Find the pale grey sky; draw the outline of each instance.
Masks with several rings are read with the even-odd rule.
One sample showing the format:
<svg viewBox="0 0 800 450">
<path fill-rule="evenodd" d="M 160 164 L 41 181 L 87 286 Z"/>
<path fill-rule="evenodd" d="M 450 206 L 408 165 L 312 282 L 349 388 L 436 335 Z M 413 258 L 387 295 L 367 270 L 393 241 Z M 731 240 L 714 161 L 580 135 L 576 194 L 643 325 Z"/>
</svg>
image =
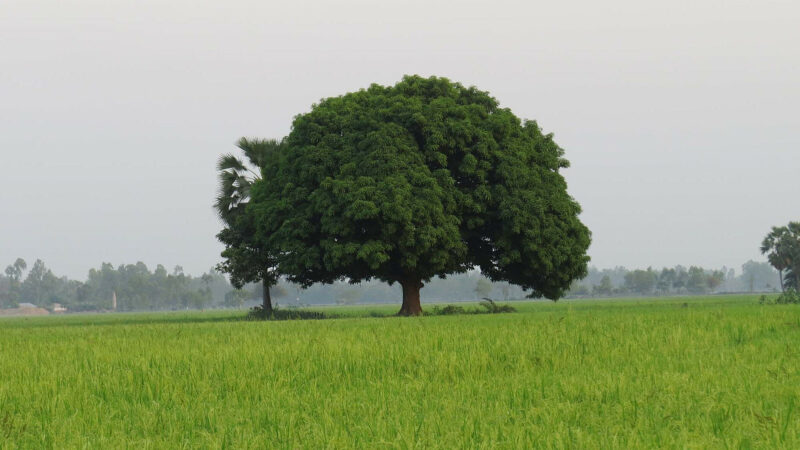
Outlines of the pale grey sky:
<svg viewBox="0 0 800 450">
<path fill-rule="evenodd" d="M 72 0 L 3 0 L 0 4 L 0 267 L 21 256 L 30 262 L 40 257 L 57 273 L 81 279 L 101 262 L 181 265 L 190 273 L 200 273 L 218 262 L 221 248 L 214 237 L 220 226 L 211 208 L 216 188 L 214 161 L 241 136 L 280 137 L 288 133 L 293 115 L 307 111 L 315 101 L 378 83 L 391 85 L 405 74 L 439 75 L 487 90 L 520 117 L 534 119 L 564 147 L 573 167 L 565 172 L 572 194 L 584 207 L 582 218 L 593 232 L 592 264 L 599 267 L 692 264 L 737 267 L 748 259 L 760 259 L 757 247 L 770 226 L 800 219 L 797 197 L 800 192 L 800 4 L 792 1 L 492 1 L 324 1 Z"/>
</svg>

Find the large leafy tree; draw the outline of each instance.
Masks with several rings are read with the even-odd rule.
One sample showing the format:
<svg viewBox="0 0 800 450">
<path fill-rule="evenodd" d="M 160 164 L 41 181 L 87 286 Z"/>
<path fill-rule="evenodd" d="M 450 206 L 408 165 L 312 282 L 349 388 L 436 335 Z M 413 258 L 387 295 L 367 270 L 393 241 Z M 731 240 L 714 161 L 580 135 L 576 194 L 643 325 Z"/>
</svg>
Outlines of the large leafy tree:
<svg viewBox="0 0 800 450">
<path fill-rule="evenodd" d="M 791 289 L 800 290 L 800 222 L 790 222 L 787 226 L 773 227 L 762 242 L 761 247 L 762 254 L 766 254 L 768 261 L 779 273 L 782 289 L 793 288 Z"/>
<path fill-rule="evenodd" d="M 493 281 L 506 281 L 528 289 L 532 297 L 560 298 L 573 280 L 585 276 L 590 233 L 578 218 L 580 207 L 568 194 L 561 169 L 569 166 L 560 147 L 532 121 L 522 121 L 487 93 L 441 78 L 408 76 L 394 86 L 371 85 L 368 89 L 320 101 L 310 112 L 296 117 L 279 164 L 264 168 L 264 180 L 253 183 L 250 206 L 258 231 L 258 241 L 278 250 L 280 272 L 301 285 L 345 279 L 355 282 L 374 278 L 403 286 L 402 316 L 421 314 L 420 289 L 429 278 L 465 271 L 476 266 Z"/>
<path fill-rule="evenodd" d="M 266 243 L 256 241 L 255 224 L 252 215 L 248 214 L 246 206 L 250 200 L 252 184 L 261 180 L 261 170 L 276 160 L 284 144 L 282 141 L 241 138 L 237 144 L 245 158 L 230 154 L 225 154 L 218 160 L 219 192 L 214 206 L 225 227 L 216 237 L 226 246 L 222 254 L 224 261 L 217 266 L 219 270 L 229 274 L 231 282 L 235 287 L 241 289 L 245 283 L 261 282 L 263 290 L 262 308 L 265 313 L 273 311 L 270 289 L 277 281 L 275 254 Z"/>
</svg>

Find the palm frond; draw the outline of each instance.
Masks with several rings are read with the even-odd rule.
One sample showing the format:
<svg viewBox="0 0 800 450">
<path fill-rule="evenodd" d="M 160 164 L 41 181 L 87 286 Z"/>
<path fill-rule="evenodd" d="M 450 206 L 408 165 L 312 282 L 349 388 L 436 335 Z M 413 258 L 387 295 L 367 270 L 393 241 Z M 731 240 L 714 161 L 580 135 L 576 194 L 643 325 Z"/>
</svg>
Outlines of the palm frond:
<svg viewBox="0 0 800 450">
<path fill-rule="evenodd" d="M 283 144 L 283 140 L 267 139 L 250 139 L 242 137 L 237 143 L 237 146 L 241 149 L 251 164 L 257 168 L 263 167 L 270 156 L 278 152 Z"/>
<path fill-rule="evenodd" d="M 242 208 L 250 199 L 250 193 L 253 183 L 261 179 L 261 169 L 266 165 L 270 158 L 278 154 L 286 140 L 262 139 L 250 139 L 242 137 L 235 145 L 243 152 L 245 159 L 229 153 L 223 155 L 217 160 L 218 178 L 218 193 L 213 206 L 220 218 L 227 223 L 231 223 Z"/>
<path fill-rule="evenodd" d="M 247 168 L 244 164 L 242 160 L 235 156 L 231 154 L 224 154 L 218 159 L 217 166 L 218 171 L 230 171 L 243 172 L 247 170 Z"/>
</svg>

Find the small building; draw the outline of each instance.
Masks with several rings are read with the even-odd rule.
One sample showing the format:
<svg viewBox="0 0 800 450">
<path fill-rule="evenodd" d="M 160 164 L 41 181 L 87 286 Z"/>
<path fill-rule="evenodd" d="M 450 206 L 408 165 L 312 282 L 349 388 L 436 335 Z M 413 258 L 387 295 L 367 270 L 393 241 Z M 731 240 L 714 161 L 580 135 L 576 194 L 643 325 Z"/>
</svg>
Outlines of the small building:
<svg viewBox="0 0 800 450">
<path fill-rule="evenodd" d="M 37 306 L 31 303 L 19 303 L 18 308 L 23 309 L 34 308 L 38 308 Z"/>
<path fill-rule="evenodd" d="M 52 308 L 52 312 L 55 313 L 63 313 L 67 311 L 67 308 L 62 306 L 60 303 L 53 303 Z"/>
</svg>

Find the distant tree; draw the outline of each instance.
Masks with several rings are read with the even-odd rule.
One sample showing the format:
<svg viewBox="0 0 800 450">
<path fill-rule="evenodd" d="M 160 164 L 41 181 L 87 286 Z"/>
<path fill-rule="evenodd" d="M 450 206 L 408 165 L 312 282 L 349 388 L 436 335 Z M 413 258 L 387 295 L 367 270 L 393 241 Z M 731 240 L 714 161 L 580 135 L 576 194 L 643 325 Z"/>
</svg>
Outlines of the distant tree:
<svg viewBox="0 0 800 450">
<path fill-rule="evenodd" d="M 288 296 L 288 291 L 286 287 L 282 285 L 276 284 L 271 287 L 271 294 L 270 292 L 271 297 L 276 298 L 283 298 L 287 296 Z"/>
<path fill-rule="evenodd" d="M 2 295 L 0 298 L 0 307 L 13 307 L 17 306 L 19 299 L 22 275 L 27 267 L 25 260 L 18 257 L 14 263 L 6 267 L 5 272 L 7 278 L 4 283 Z"/>
<path fill-rule="evenodd" d="M 23 273 L 27 269 L 27 265 L 24 259 L 18 257 L 15 262 L 11 265 L 7 266 L 5 270 L 5 274 L 10 278 L 15 281 L 20 281 Z"/>
<path fill-rule="evenodd" d="M 742 273 L 741 278 L 745 286 L 746 291 L 753 292 L 757 289 L 762 290 L 770 286 L 774 286 L 777 274 L 773 266 L 766 262 L 757 262 L 751 260 L 742 265 Z"/>
<path fill-rule="evenodd" d="M 511 287 L 509 283 L 502 283 L 501 287 L 501 291 L 503 296 L 503 299 L 507 301 L 509 298 Z"/>
<path fill-rule="evenodd" d="M 589 295 L 591 291 L 587 285 L 579 282 L 574 282 L 569 291 L 569 295 L 580 296 L 584 296 Z"/>
<path fill-rule="evenodd" d="M 12 306 L 11 295 L 11 287 L 12 280 L 10 277 L 0 274 L 0 309 L 7 308 Z"/>
<path fill-rule="evenodd" d="M 675 272 L 674 278 L 673 285 L 674 290 L 678 293 L 682 293 L 684 289 L 688 289 L 689 277 L 689 273 L 685 267 L 679 265 L 674 268 Z"/>
<path fill-rule="evenodd" d="M 658 278 L 656 287 L 659 293 L 666 294 L 670 292 L 674 285 L 676 280 L 676 270 L 671 268 L 663 268 Z"/>
<path fill-rule="evenodd" d="M 488 297 L 492 290 L 492 283 L 485 278 L 481 278 L 476 281 L 476 284 L 474 290 L 479 300 L 480 299 Z"/>
<path fill-rule="evenodd" d="M 192 291 L 186 291 L 182 293 L 181 303 L 184 308 L 188 308 L 201 309 L 205 307 L 209 304 L 211 300 L 210 291 L 203 289 Z"/>
<path fill-rule="evenodd" d="M 800 222 L 790 222 L 787 226 L 777 227 L 773 227 L 762 242 L 761 247 L 762 254 L 766 254 L 769 262 L 779 273 L 781 286 L 783 290 L 791 288 L 796 290 L 800 290 Z"/>
<path fill-rule="evenodd" d="M 224 301 L 224 306 L 239 308 L 243 306 L 244 302 L 252 298 L 252 294 L 250 291 L 243 289 L 234 289 L 225 294 Z"/>
<path fill-rule="evenodd" d="M 706 293 L 707 289 L 707 281 L 705 271 L 701 267 L 691 266 L 688 271 L 688 275 L 686 283 L 686 288 L 689 293 L 698 294 Z"/>
<path fill-rule="evenodd" d="M 710 273 L 706 274 L 706 283 L 707 287 L 710 292 L 714 292 L 725 280 L 725 272 L 717 270 L 715 270 Z"/>
<path fill-rule="evenodd" d="M 347 279 L 355 282 L 374 279 L 401 284 L 403 301 L 399 315 L 421 315 L 420 290 L 431 278 L 465 271 L 477 266 L 492 282 L 507 281 L 528 290 L 532 297 L 560 298 L 573 281 L 586 275 L 590 232 L 579 220 L 580 206 L 568 193 L 561 169 L 568 167 L 563 150 L 534 121 L 522 121 L 487 93 L 441 78 L 408 76 L 394 86 L 373 85 L 364 90 L 322 100 L 307 113 L 296 117 L 279 165 L 262 171 L 264 179 L 253 184 L 249 210 L 255 211 L 263 251 L 279 250 L 280 272 L 301 285 Z"/>
<path fill-rule="evenodd" d="M 52 273 L 45 265 L 43 261 L 37 259 L 28 273 L 20 288 L 20 299 L 24 301 L 32 303 L 38 306 L 46 306 L 50 297 L 49 294 L 54 286 L 54 279 L 56 278 Z"/>
<path fill-rule="evenodd" d="M 257 282 L 262 283 L 262 309 L 266 314 L 273 310 L 270 289 L 278 280 L 276 254 L 266 242 L 256 240 L 256 226 L 252 214 L 248 214 L 246 206 L 250 202 L 252 185 L 262 179 L 262 170 L 278 157 L 284 143 L 280 141 L 242 138 L 237 145 L 244 155 L 245 159 L 229 154 L 223 155 L 218 162 L 217 167 L 219 175 L 219 192 L 214 206 L 225 227 L 216 237 L 226 246 L 222 254 L 224 261 L 217 266 L 219 271 L 230 274 L 231 283 L 237 288 L 242 288 L 246 283 Z"/>
<path fill-rule="evenodd" d="M 210 273 L 205 273 L 201 275 L 201 279 L 206 288 L 210 290 L 210 286 L 213 281 L 213 277 Z"/>
<path fill-rule="evenodd" d="M 361 296 L 361 292 L 357 289 L 350 287 L 338 290 L 336 299 L 336 303 L 342 305 L 351 305 L 356 303 Z"/>
<path fill-rule="evenodd" d="M 637 269 L 627 273 L 625 276 L 625 288 L 631 292 L 646 295 L 651 294 L 656 284 L 658 277 L 651 267 L 646 270 Z"/>
<path fill-rule="evenodd" d="M 608 296 L 612 295 L 613 291 L 613 286 L 609 275 L 604 275 L 601 279 L 600 284 L 593 287 L 593 295 Z"/>
</svg>

